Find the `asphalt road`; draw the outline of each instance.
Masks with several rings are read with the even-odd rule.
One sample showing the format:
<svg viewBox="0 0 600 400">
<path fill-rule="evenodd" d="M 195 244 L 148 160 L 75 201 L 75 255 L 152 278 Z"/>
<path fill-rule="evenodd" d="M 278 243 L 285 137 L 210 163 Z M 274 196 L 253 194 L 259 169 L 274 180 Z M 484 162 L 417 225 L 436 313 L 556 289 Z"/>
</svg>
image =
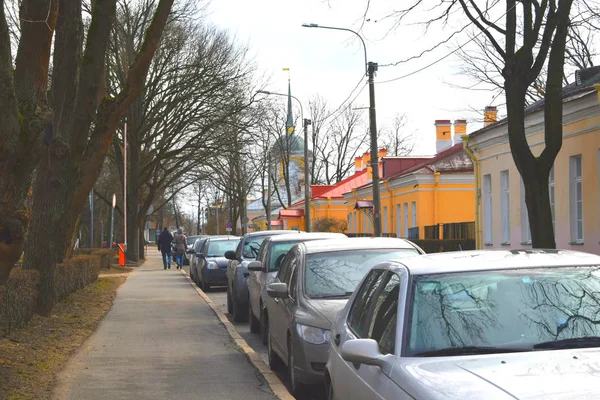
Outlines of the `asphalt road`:
<svg viewBox="0 0 600 400">
<path fill-rule="evenodd" d="M 221 310 L 252 349 L 261 356 L 262 360 L 268 365 L 267 345 L 263 345 L 258 334 L 250 333 L 248 322 L 240 323 L 234 322 L 231 315 L 227 310 L 227 291 L 226 287 L 212 287 L 206 294 L 210 297 L 213 302 L 219 306 Z M 326 397 L 323 388 L 313 387 L 310 394 L 312 400 L 324 400 Z M 287 385 L 287 374 L 284 372 L 277 372 L 277 375 L 282 382 Z M 184 266 L 185 270 L 189 273 L 189 266 Z"/>
</svg>

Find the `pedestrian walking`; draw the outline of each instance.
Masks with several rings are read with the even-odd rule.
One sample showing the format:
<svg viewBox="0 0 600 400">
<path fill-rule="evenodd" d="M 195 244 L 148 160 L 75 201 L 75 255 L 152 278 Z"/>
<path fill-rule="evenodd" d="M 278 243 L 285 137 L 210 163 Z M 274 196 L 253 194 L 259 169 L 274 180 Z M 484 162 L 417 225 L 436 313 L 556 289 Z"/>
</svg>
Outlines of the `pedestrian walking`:
<svg viewBox="0 0 600 400">
<path fill-rule="evenodd" d="M 183 233 L 180 227 L 174 237 L 175 257 L 177 264 L 177 269 L 181 269 L 183 266 L 183 262 L 187 248 L 187 237 Z"/>
<path fill-rule="evenodd" d="M 165 226 L 159 235 L 158 240 L 158 248 L 161 252 L 163 261 L 164 269 L 170 269 L 172 259 L 171 244 L 174 239 L 172 234 L 168 230 Z"/>
</svg>

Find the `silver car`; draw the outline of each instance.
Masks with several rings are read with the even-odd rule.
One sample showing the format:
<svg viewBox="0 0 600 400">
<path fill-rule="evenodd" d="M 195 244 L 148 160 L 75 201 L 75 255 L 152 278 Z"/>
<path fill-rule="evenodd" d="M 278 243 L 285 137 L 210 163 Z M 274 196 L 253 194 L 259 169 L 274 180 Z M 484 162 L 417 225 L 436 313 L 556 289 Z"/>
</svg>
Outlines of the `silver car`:
<svg viewBox="0 0 600 400">
<path fill-rule="evenodd" d="M 276 275 L 282 260 L 292 246 L 300 242 L 324 239 L 335 239 L 346 238 L 346 235 L 339 233 L 304 233 L 300 234 L 289 234 L 270 237 L 263 241 L 255 261 L 250 262 L 247 266 L 249 273 L 247 284 L 249 295 L 249 323 L 251 332 L 256 333 L 260 332 L 262 344 L 267 344 L 268 326 L 268 316 L 266 305 L 268 296 L 266 292 L 266 287 L 272 282 Z"/>
<path fill-rule="evenodd" d="M 332 321 L 337 313 L 342 309 L 357 285 L 372 266 L 385 260 L 417 255 L 423 252 L 416 245 L 403 239 L 381 238 L 348 238 L 340 240 L 323 240 L 300 243 L 291 248 L 285 257 L 274 281 L 266 288 L 269 298 L 267 302 L 268 320 L 268 357 L 271 368 L 275 369 L 287 366 L 290 392 L 298 398 L 306 394 L 305 385 L 324 384 L 324 374 Z"/>
<path fill-rule="evenodd" d="M 325 378 L 329 399 L 461 399 L 583 399 L 600 398 L 599 380 L 600 368 L 600 256 L 570 251 L 530 250 L 479 251 L 448 253 L 409 258 L 380 264 L 369 272 L 333 325 Z"/>
</svg>

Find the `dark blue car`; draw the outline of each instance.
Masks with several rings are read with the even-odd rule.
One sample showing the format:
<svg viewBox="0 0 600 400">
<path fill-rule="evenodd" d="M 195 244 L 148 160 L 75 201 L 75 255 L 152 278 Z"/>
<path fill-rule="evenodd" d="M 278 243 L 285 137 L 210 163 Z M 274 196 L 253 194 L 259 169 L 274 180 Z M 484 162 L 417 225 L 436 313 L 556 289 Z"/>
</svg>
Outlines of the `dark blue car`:
<svg viewBox="0 0 600 400">
<path fill-rule="evenodd" d="M 194 276 L 197 284 L 203 291 L 207 291 L 212 286 L 227 286 L 227 281 L 226 274 L 228 262 L 224 255 L 228 250 L 235 250 L 241 238 L 234 236 L 229 236 L 225 237 L 210 237 L 206 239 L 200 251 L 200 254 L 196 254 L 197 260 L 194 266 L 194 270 L 191 275 Z"/>
</svg>

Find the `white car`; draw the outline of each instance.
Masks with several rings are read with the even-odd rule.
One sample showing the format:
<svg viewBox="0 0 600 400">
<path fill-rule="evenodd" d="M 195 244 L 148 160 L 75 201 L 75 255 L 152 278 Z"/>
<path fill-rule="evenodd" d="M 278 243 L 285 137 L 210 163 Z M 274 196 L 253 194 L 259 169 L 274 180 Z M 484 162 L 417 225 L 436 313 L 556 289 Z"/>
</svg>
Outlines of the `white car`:
<svg viewBox="0 0 600 400">
<path fill-rule="evenodd" d="M 495 399 L 600 399 L 599 377 L 600 369 L 600 256 L 578 252 L 554 250 L 515 250 L 511 251 L 476 251 L 432 254 L 379 264 L 368 273 L 333 324 L 325 376 L 328 399 L 358 399 L 430 399 L 434 400 Z"/>
</svg>

